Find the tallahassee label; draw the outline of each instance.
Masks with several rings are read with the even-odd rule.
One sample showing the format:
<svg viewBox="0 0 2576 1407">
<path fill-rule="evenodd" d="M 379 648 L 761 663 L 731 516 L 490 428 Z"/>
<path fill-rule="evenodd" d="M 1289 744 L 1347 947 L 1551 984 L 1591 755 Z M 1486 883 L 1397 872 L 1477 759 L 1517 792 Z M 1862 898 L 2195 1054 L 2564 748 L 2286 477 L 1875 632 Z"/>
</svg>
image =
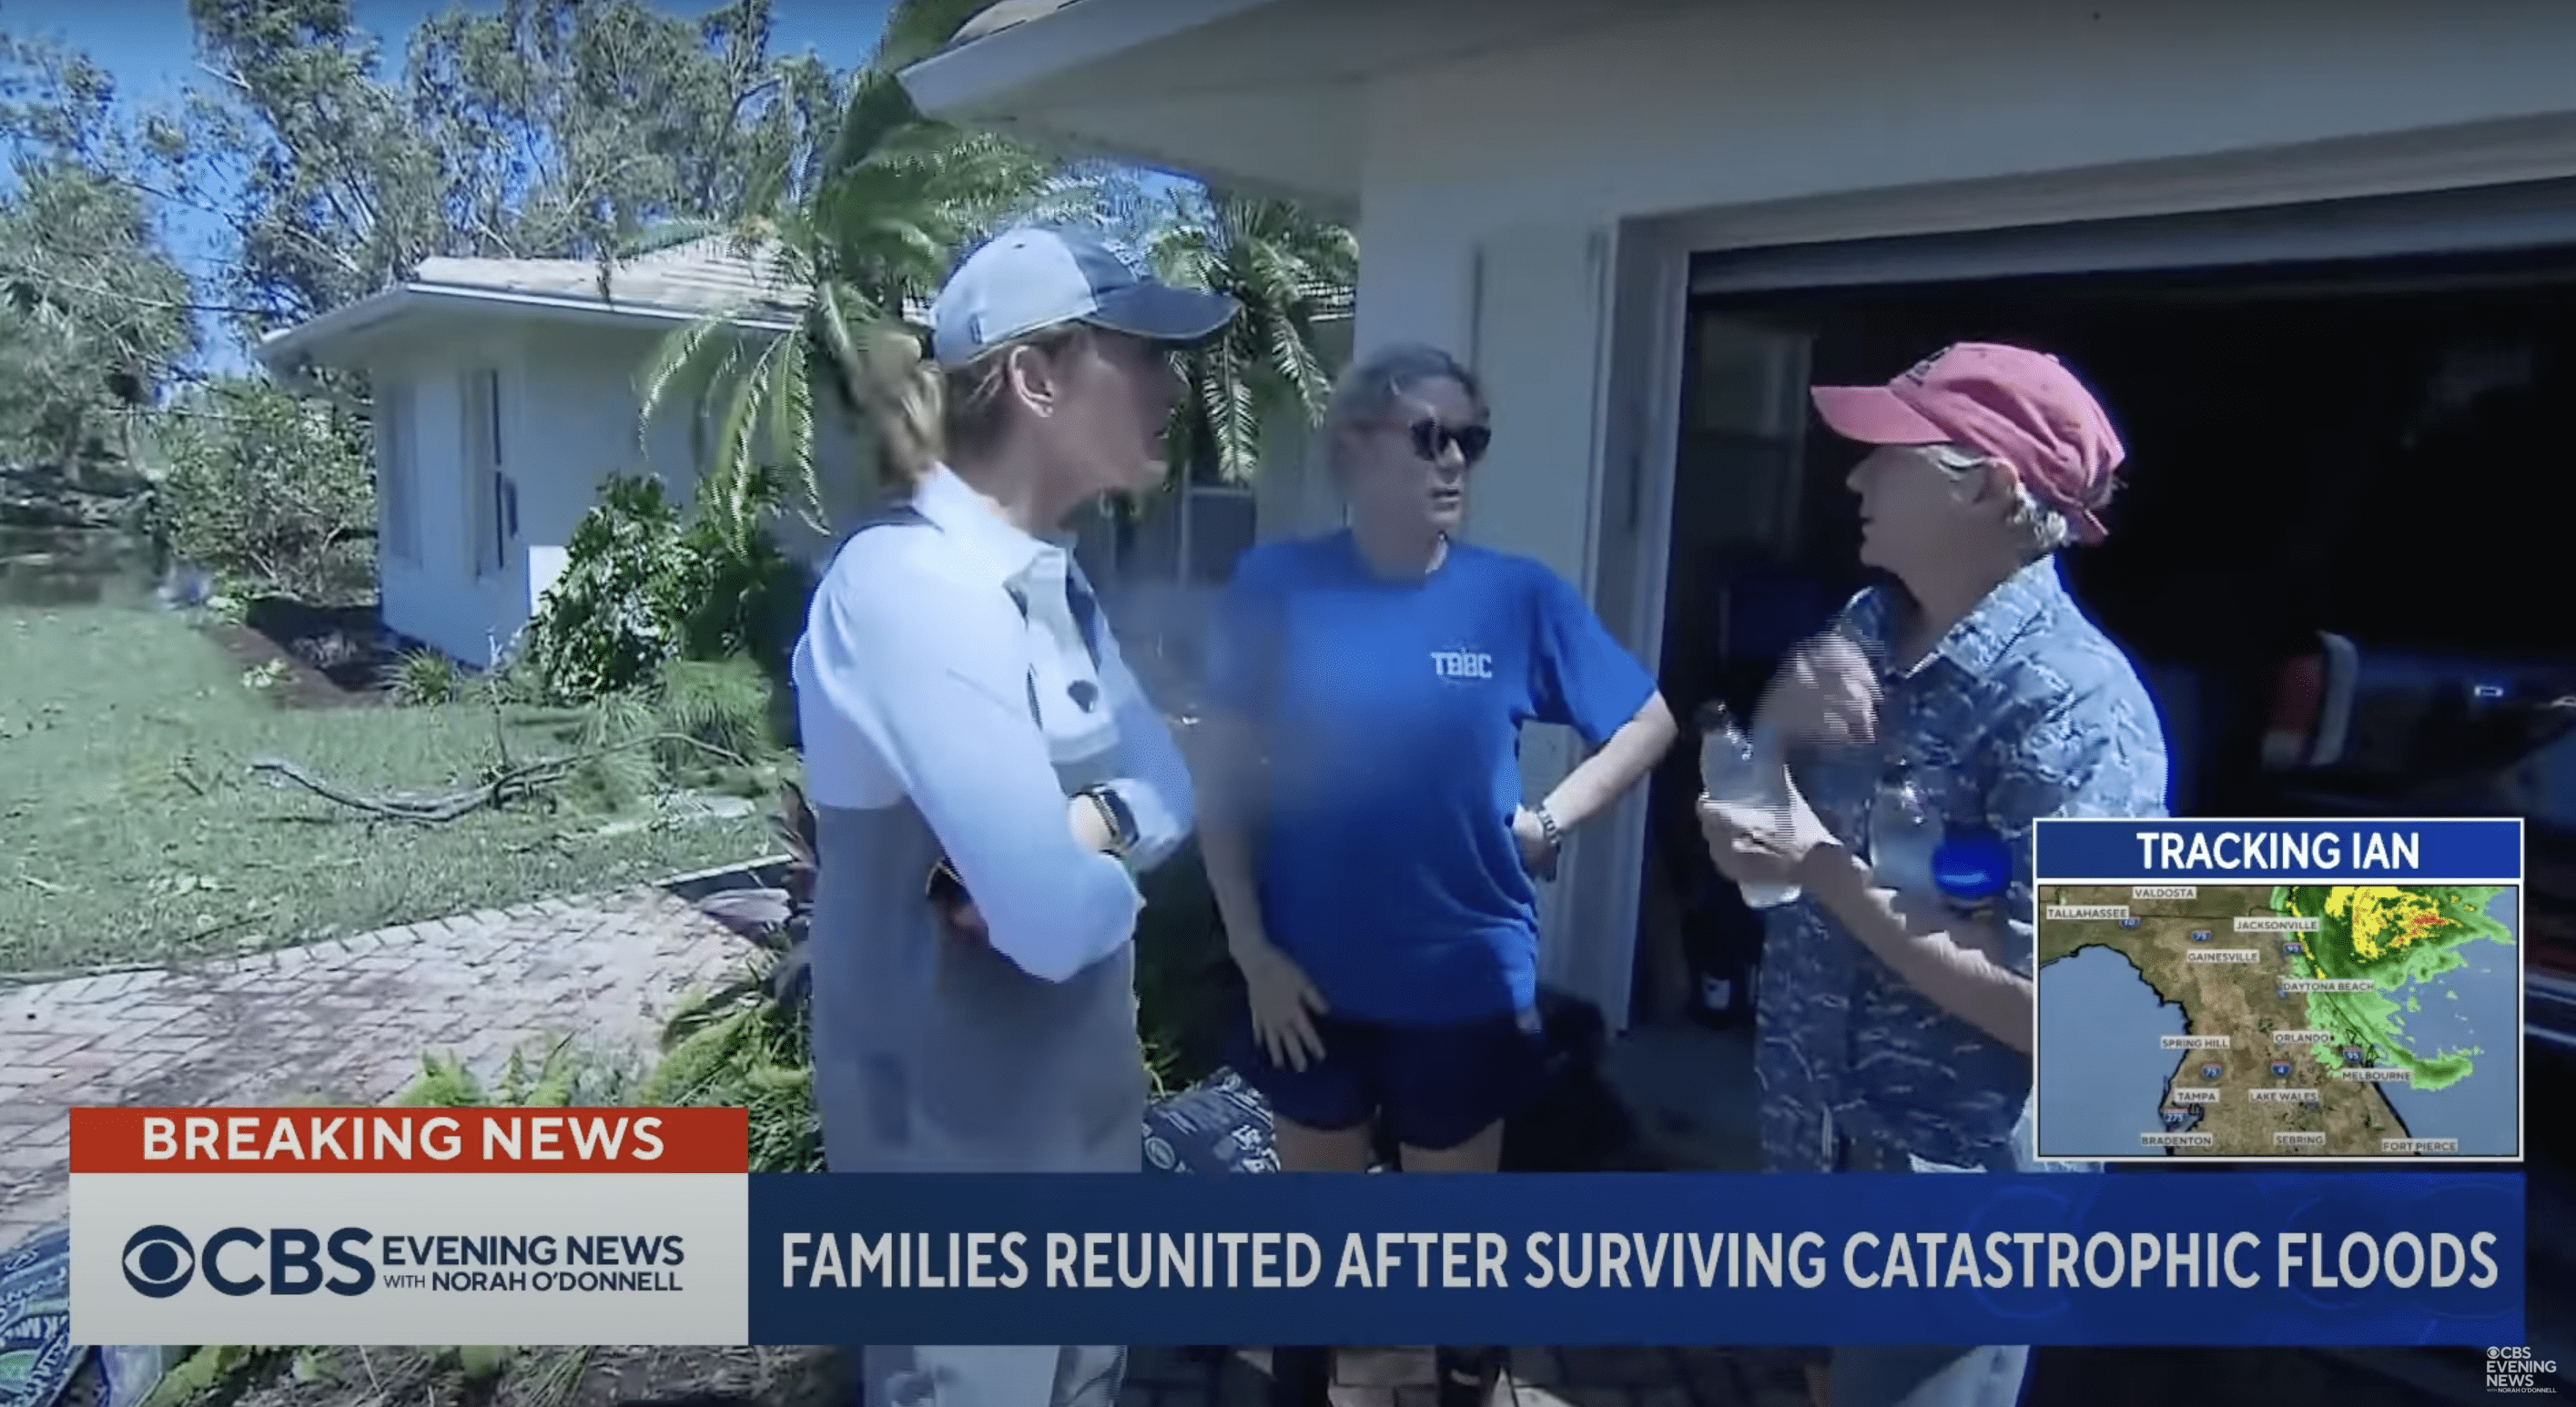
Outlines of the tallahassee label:
<svg viewBox="0 0 2576 1407">
<path fill-rule="evenodd" d="M 2124 905 L 2050 905 L 2044 916 L 2053 920 L 2120 920 L 2130 917 L 2130 909 Z"/>
</svg>

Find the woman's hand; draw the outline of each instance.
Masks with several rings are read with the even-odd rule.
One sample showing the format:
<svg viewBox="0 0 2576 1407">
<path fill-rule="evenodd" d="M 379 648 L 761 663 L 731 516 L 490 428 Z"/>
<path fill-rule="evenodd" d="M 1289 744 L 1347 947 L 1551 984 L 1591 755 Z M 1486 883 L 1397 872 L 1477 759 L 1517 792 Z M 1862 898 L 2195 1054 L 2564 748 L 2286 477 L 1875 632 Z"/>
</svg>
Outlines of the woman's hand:
<svg viewBox="0 0 2576 1407">
<path fill-rule="evenodd" d="M 1792 744 L 1819 745 L 1869 744 L 1877 738 L 1879 692 L 1877 671 L 1861 648 L 1846 635 L 1830 630 L 1794 647 L 1768 688 L 1757 715 L 1761 724 Z"/>
<path fill-rule="evenodd" d="M 989 930 L 954 868 L 944 858 L 935 864 L 925 887 L 925 902 L 929 904 L 947 936 L 954 940 L 982 945 L 990 941 Z"/>
<path fill-rule="evenodd" d="M 1533 809 L 1525 806 L 1516 810 L 1511 821 L 1511 830 L 1526 872 L 1543 879 L 1553 879 L 1559 851 Z"/>
<path fill-rule="evenodd" d="M 970 901 L 943 908 L 941 915 L 947 936 L 956 941 L 980 945 L 990 943 L 990 934 L 980 913 Z"/>
<path fill-rule="evenodd" d="M 1245 980 L 1254 1034 L 1264 1054 L 1275 1065 L 1301 1072 L 1322 1059 L 1325 1052 L 1313 1019 L 1328 1010 L 1318 990 L 1289 956 L 1267 941 L 1238 942 L 1232 954 Z"/>
</svg>

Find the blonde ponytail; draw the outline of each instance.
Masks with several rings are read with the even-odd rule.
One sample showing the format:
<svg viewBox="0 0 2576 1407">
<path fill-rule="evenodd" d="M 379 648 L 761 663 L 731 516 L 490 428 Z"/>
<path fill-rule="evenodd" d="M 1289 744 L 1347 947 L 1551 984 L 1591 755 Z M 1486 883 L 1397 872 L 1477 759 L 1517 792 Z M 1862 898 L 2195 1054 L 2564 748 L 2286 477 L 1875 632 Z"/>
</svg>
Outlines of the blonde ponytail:
<svg viewBox="0 0 2576 1407">
<path fill-rule="evenodd" d="M 1082 324 L 1062 324 L 995 346 L 965 366 L 943 369 L 924 357 L 920 341 L 909 333 L 891 329 L 862 341 L 859 363 L 849 371 L 850 394 L 874 428 L 878 443 L 881 480 L 890 491 L 907 491 L 955 453 L 971 456 L 989 451 L 1001 439 L 1008 422 L 1008 358 L 1024 347 L 1057 358 L 1090 334 Z"/>
<path fill-rule="evenodd" d="M 878 480 L 888 491 L 899 493 L 909 490 L 944 460 L 944 378 L 938 368 L 923 356 L 920 340 L 900 329 L 884 329 L 860 341 L 858 363 L 846 369 L 845 378 L 852 399 L 865 416 L 877 439 Z"/>
</svg>

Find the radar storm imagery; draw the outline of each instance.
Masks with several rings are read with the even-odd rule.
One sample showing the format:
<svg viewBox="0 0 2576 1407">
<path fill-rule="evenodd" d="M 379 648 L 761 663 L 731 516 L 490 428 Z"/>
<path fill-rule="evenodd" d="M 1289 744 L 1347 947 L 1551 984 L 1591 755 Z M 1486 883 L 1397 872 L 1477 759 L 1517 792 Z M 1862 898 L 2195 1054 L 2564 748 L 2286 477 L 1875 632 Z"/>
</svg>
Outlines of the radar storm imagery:
<svg viewBox="0 0 2576 1407">
<path fill-rule="evenodd" d="M 2521 987 L 2517 891 L 2512 886 L 2042 885 L 2038 896 L 2039 1154 L 2047 1158 L 2519 1157 Z"/>
</svg>

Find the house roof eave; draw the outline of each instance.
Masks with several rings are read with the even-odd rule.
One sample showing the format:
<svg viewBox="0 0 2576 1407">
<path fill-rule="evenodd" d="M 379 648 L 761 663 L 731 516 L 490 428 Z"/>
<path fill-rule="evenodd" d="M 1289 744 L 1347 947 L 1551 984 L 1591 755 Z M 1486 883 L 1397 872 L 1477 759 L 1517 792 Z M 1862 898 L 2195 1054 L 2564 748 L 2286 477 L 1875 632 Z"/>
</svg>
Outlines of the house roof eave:
<svg viewBox="0 0 2576 1407">
<path fill-rule="evenodd" d="M 294 379 L 302 366 L 328 364 L 356 338 L 417 312 L 441 308 L 481 308 L 507 316 L 549 321 L 675 325 L 701 321 L 710 315 L 707 311 L 424 282 L 410 282 L 344 305 L 263 338 L 254 350 L 255 359 L 274 373 Z M 782 332 L 794 329 L 795 321 L 783 313 L 757 312 L 729 318 L 735 326 L 750 332 Z"/>
<path fill-rule="evenodd" d="M 1106 58 L 1283 0 L 1005 0 L 967 25 L 956 44 L 902 69 L 898 79 L 922 111 L 942 118 L 987 119 L 1005 114 L 1029 89 Z"/>
</svg>

